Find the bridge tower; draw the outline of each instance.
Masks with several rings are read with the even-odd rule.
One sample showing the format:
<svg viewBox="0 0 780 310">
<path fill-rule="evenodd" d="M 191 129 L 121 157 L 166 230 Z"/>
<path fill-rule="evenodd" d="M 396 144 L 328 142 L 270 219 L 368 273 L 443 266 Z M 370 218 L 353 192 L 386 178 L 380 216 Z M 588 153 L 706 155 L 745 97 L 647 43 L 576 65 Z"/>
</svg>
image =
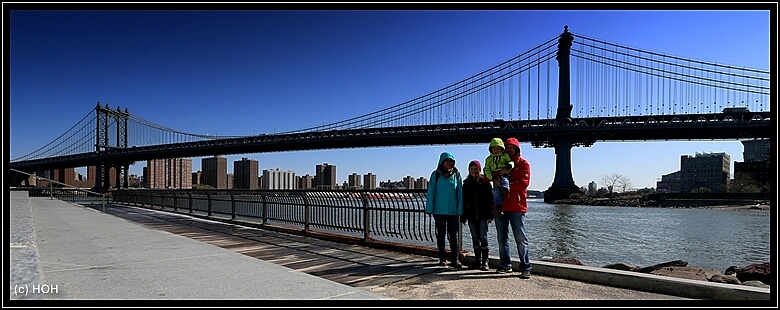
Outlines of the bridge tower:
<svg viewBox="0 0 780 310">
<path fill-rule="evenodd" d="M 553 183 L 544 194 L 544 199 L 546 203 L 550 203 L 556 200 L 563 199 L 567 199 L 573 193 L 579 192 L 579 188 L 575 183 L 572 176 L 571 161 L 571 150 L 573 146 L 575 138 L 568 135 L 561 135 L 554 138 L 553 143 L 556 155 L 555 175 Z M 568 26 L 564 26 L 564 31 L 559 39 L 558 48 L 556 59 L 559 65 L 558 105 L 556 115 L 556 120 L 557 126 L 563 127 L 572 125 L 571 113 L 572 109 L 570 97 L 570 51 L 573 40 L 573 36 L 568 30 Z"/>
<path fill-rule="evenodd" d="M 116 110 L 110 109 L 107 104 L 103 108 L 98 101 L 95 109 L 97 120 L 97 128 L 96 150 L 99 159 L 96 165 L 96 177 L 94 189 L 108 189 L 111 183 L 109 169 L 114 168 L 116 172 L 116 178 L 114 183 L 117 188 L 122 187 L 128 187 L 128 172 L 130 163 L 124 163 L 110 162 L 100 158 L 100 153 L 113 148 L 128 148 L 128 142 L 127 136 L 128 132 L 128 119 L 129 113 L 126 108 L 123 113 L 118 106 Z M 109 137 L 109 130 L 112 122 L 116 129 L 116 133 L 115 137 L 116 145 L 111 145 Z"/>
</svg>

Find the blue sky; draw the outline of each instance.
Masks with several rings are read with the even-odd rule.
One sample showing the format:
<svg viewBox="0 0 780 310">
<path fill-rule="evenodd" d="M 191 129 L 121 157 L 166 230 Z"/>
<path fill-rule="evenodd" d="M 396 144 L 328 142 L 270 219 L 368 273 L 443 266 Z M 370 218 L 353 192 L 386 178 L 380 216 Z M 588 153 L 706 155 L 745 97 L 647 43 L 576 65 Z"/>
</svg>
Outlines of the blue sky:
<svg viewBox="0 0 780 310">
<path fill-rule="evenodd" d="M 645 50 L 716 63 L 769 70 L 770 57 L 770 18 L 768 10 L 688 11 L 590 10 L 442 10 L 300 11 L 225 10 L 155 11 L 97 10 L 11 11 L 10 19 L 10 81 L 10 110 L 7 114 L 11 159 L 26 155 L 58 137 L 91 111 L 98 101 L 113 108 L 119 107 L 150 121 L 185 132 L 224 135 L 248 135 L 286 131 L 334 122 L 386 108 L 447 86 L 511 58 L 560 34 L 566 24 L 572 33 Z M 374 173 L 379 181 L 399 180 L 406 176 L 429 177 L 442 151 L 452 151 L 462 170 L 471 159 L 485 160 L 489 140 L 482 144 L 400 147 L 230 155 L 228 164 L 243 157 L 258 159 L 261 170 L 278 168 L 313 175 L 317 164 L 328 163 L 337 166 L 337 182 L 342 183 L 350 174 Z M 742 161 L 742 144 L 737 141 L 665 142 L 598 142 L 591 147 L 572 149 L 573 178 L 579 187 L 600 179 L 603 174 L 618 173 L 628 177 L 636 188 L 653 187 L 662 175 L 679 170 L 680 156 L 704 152 L 727 152 L 733 161 Z M 555 154 L 552 148 L 534 148 L 523 142 L 521 150 L 532 166 L 531 188 L 545 190 L 553 183 Z M 144 162 L 131 166 L 130 174 L 141 174 Z M 200 169 L 201 158 L 193 158 L 193 170 Z"/>
</svg>

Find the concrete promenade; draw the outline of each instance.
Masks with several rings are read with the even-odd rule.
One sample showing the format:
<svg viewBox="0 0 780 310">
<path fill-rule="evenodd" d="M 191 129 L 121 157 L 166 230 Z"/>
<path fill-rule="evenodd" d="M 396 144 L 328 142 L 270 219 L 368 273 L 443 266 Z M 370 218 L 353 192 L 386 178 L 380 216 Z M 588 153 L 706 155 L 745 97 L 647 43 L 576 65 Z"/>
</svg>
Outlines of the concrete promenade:
<svg viewBox="0 0 780 310">
<path fill-rule="evenodd" d="M 294 306 L 279 301 L 305 301 L 294 305 L 348 305 L 355 302 L 381 306 L 413 305 L 400 300 L 416 300 L 418 306 L 439 305 L 447 301 L 482 300 L 568 301 L 577 300 L 642 300 L 641 305 L 678 302 L 693 306 L 720 305 L 709 299 L 749 300 L 740 306 L 769 305 L 769 289 L 695 281 L 599 268 L 532 261 L 535 265 L 532 280 L 519 279 L 516 273 L 506 275 L 466 269 L 456 270 L 435 266 L 435 259 L 349 245 L 310 238 L 280 237 L 278 232 L 262 232 L 264 237 L 251 237 L 242 228 L 240 236 L 253 250 L 229 250 L 229 237 L 213 238 L 208 242 L 199 240 L 196 233 L 169 220 L 160 229 L 79 205 L 43 197 L 28 198 L 26 191 L 10 191 L 10 243 L 11 271 L 8 304 L 22 307 L 26 302 L 113 301 L 112 305 L 133 305 L 133 301 L 166 300 L 197 300 L 200 306 L 220 306 L 214 301 L 251 300 L 276 300 L 273 306 Z M 368 261 L 402 260 L 389 270 L 379 268 Z M 187 221 L 214 227 L 227 224 L 188 217 Z M 164 212 L 121 206 L 139 212 Z M 333 273 L 316 268 L 324 262 Z M 215 228 L 207 234 L 220 235 L 222 230 Z M 438 300 L 429 304 L 424 300 Z"/>
</svg>

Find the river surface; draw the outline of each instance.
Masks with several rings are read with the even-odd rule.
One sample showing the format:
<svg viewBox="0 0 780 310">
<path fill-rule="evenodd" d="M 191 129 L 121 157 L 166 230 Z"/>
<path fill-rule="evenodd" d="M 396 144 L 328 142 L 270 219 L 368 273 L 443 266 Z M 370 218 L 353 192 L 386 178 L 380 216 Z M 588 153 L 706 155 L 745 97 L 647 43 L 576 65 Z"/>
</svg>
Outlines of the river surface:
<svg viewBox="0 0 780 310">
<path fill-rule="evenodd" d="M 544 257 L 565 258 L 577 258 L 586 265 L 599 267 L 609 264 L 624 262 L 643 267 L 675 260 L 687 261 L 689 265 L 723 272 L 730 266 L 742 267 L 749 264 L 770 262 L 771 245 L 771 215 L 768 211 L 703 209 L 560 205 L 545 204 L 542 200 L 530 199 L 525 222 L 530 248 L 531 260 L 540 260 Z M 492 222 L 489 226 L 488 239 L 491 255 L 498 256 L 495 226 Z M 463 225 L 463 248 L 468 251 L 473 251 L 468 225 Z M 517 249 L 510 231 L 510 249 L 512 258 L 517 259 Z"/>
</svg>

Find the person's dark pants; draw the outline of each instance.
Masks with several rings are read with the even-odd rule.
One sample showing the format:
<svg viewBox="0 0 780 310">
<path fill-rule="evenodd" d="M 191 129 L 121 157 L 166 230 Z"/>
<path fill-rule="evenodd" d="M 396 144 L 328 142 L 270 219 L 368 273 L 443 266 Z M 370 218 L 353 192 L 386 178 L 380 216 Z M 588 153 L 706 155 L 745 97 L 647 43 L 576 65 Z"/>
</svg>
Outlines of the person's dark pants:
<svg viewBox="0 0 780 310">
<path fill-rule="evenodd" d="M 439 256 L 440 260 L 446 259 L 446 245 L 445 240 L 448 237 L 451 252 L 450 261 L 454 263 L 459 256 L 458 234 L 459 230 L 459 217 L 455 215 L 450 215 L 434 214 L 433 216 L 435 224 L 435 231 Z"/>
</svg>

